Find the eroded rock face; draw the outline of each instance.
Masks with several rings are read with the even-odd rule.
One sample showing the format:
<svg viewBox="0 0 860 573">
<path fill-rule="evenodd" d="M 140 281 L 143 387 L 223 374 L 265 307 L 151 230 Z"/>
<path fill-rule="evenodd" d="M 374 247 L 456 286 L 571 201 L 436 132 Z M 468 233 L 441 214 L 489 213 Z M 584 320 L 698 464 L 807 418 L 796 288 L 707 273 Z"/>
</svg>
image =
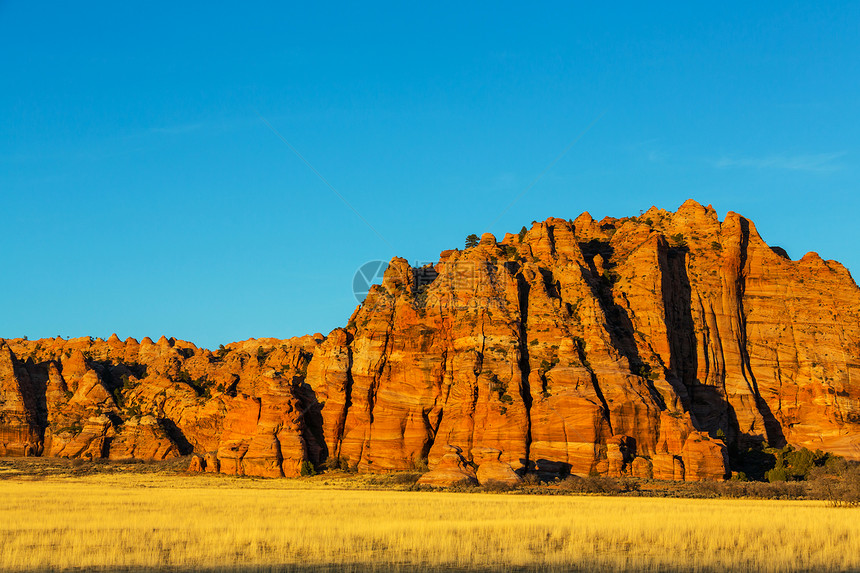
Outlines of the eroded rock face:
<svg viewBox="0 0 860 573">
<path fill-rule="evenodd" d="M 129 460 L 133 459 L 154 460 L 161 460 L 178 457 L 179 453 L 177 446 L 170 438 L 166 430 L 154 416 L 148 415 L 137 418 L 132 418 L 126 421 L 119 429 L 110 444 L 108 458 L 114 460 Z"/>
<path fill-rule="evenodd" d="M 449 487 L 459 485 L 478 485 L 478 480 L 475 472 L 462 455 L 462 450 L 456 446 L 449 445 L 444 448 L 446 452 L 436 464 L 434 469 L 424 474 L 416 482 L 421 485 L 427 485 L 435 487 Z"/>
<path fill-rule="evenodd" d="M 19 456 L 39 455 L 42 448 L 42 434 L 38 417 L 36 391 L 26 370 L 18 361 L 8 345 L 0 343 L 0 455 Z"/>
<path fill-rule="evenodd" d="M 9 340 L 0 344 L 0 454 L 154 458 L 198 452 L 205 471 L 276 477 L 300 474 L 302 463 L 349 465 L 368 472 L 410 470 L 428 463 L 432 471 L 482 467 L 482 452 L 499 452 L 491 465 L 503 473 L 532 469 L 551 474 L 654 476 L 659 479 L 720 479 L 728 473 L 727 446 L 789 443 L 860 459 L 860 292 L 845 267 L 811 253 L 794 262 L 762 240 L 751 222 L 732 212 L 721 222 L 712 208 L 688 201 L 674 213 L 653 208 L 636 218 L 594 220 L 586 213 L 573 220 L 549 219 L 500 241 L 486 233 L 475 248 L 443 251 L 437 265 L 416 269 L 397 257 L 345 326 L 330 333 L 284 340 L 250 339 L 212 352 L 177 339 L 81 339 Z"/>
<path fill-rule="evenodd" d="M 684 463 L 685 481 L 721 480 L 725 478 L 729 460 L 725 445 L 720 440 L 712 440 L 699 432 L 687 438 L 682 451 L 682 459 Z"/>
<path fill-rule="evenodd" d="M 198 454 L 192 454 L 188 469 L 188 473 L 201 473 L 205 471 L 206 465 L 204 457 Z"/>
<path fill-rule="evenodd" d="M 509 464 L 500 460 L 501 451 L 490 448 L 481 448 L 478 452 L 473 452 L 473 456 L 476 460 L 478 466 L 475 474 L 480 485 L 500 484 L 509 485 L 515 485 L 522 482 L 522 477 L 513 470 Z"/>
</svg>

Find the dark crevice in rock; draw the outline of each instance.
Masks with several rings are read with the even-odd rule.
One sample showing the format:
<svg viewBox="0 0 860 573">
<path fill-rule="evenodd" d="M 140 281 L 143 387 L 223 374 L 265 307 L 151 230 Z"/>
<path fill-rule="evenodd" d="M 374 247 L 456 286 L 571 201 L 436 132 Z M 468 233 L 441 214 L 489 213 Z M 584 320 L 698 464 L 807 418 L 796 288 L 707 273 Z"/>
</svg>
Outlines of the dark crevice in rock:
<svg viewBox="0 0 860 573">
<path fill-rule="evenodd" d="M 589 267 L 580 267 L 582 274 L 599 304 L 606 319 L 605 327 L 613 346 L 628 360 L 632 373 L 639 375 L 643 369 L 644 363 L 639 355 L 638 349 L 635 341 L 633 324 L 625 309 L 615 301 L 614 285 L 617 280 L 616 263 L 613 259 L 614 250 L 608 242 L 593 240 L 587 243 L 580 243 L 580 248 Z M 603 273 L 596 266 L 594 260 L 598 254 L 603 260 Z"/>
<path fill-rule="evenodd" d="M 518 291 L 520 317 L 519 324 L 519 366 L 521 378 L 521 396 L 526 409 L 527 429 L 525 446 L 526 454 L 524 466 L 528 467 L 528 462 L 530 458 L 531 434 L 532 422 L 531 415 L 532 399 L 529 379 L 530 371 L 530 359 L 528 347 L 527 325 L 528 321 L 530 285 L 520 272 L 516 276 Z"/>
<path fill-rule="evenodd" d="M 598 302 L 606 319 L 605 328 L 610 338 L 613 347 L 627 359 L 631 373 L 644 379 L 650 395 L 658 406 L 665 407 L 663 400 L 649 378 L 650 366 L 641 359 L 635 339 L 633 324 L 626 310 L 615 301 L 614 284 L 619 279 L 615 269 L 614 250 L 608 242 L 593 240 L 586 243 L 579 243 L 579 247 L 589 267 L 580 266 L 580 270 L 593 295 Z M 595 388 L 605 405 L 596 375 L 590 369 Z M 595 262 L 597 256 L 601 256 L 603 272 L 598 268 Z M 610 420 L 607 406 L 607 421 Z M 584 347 L 582 353 L 584 357 Z"/>
<path fill-rule="evenodd" d="M 696 380 L 698 365 L 697 361 L 695 328 L 692 313 L 692 291 L 686 268 L 687 247 L 669 247 L 665 241 L 661 240 L 658 247 L 658 262 L 660 266 L 661 276 L 662 301 L 664 307 L 666 331 L 669 345 L 670 357 L 666 379 L 675 388 L 685 410 L 690 411 L 695 409 L 691 402 Z"/>
<path fill-rule="evenodd" d="M 555 279 L 553 274 L 550 270 L 543 268 L 539 268 L 540 273 L 542 278 L 547 295 L 551 298 L 560 299 L 560 285 Z"/>
<path fill-rule="evenodd" d="M 748 255 L 750 232 L 750 224 L 748 220 L 741 217 L 739 222 L 741 231 L 740 260 L 737 284 L 737 300 L 739 332 L 739 342 L 744 376 L 748 378 L 753 390 L 757 409 L 763 418 L 768 443 L 777 447 L 782 447 L 787 443 L 780 424 L 759 392 L 757 381 L 751 366 L 747 337 L 746 315 L 744 311 L 743 303 L 746 284 L 745 269 Z"/>
<path fill-rule="evenodd" d="M 301 425 L 301 434 L 305 444 L 305 449 L 311 462 L 317 465 L 326 461 L 329 456 L 328 446 L 325 442 L 322 411 L 322 405 L 318 402 L 317 397 L 311 386 L 303 380 L 293 384 L 294 394 L 302 408 Z"/>
<path fill-rule="evenodd" d="M 392 303 L 391 313 L 389 316 L 385 331 L 385 337 L 379 363 L 368 390 L 368 397 L 367 395 L 369 420 L 373 425 L 374 417 L 374 409 L 380 382 L 384 374 L 390 352 L 391 339 L 395 321 L 395 307 Z"/>
<path fill-rule="evenodd" d="M 35 412 L 36 420 L 43 434 L 48 425 L 47 386 L 49 377 L 48 370 L 50 362 L 35 363 L 31 356 L 23 365 L 28 374 L 35 404 Z"/>
<path fill-rule="evenodd" d="M 344 409 L 338 423 L 337 434 L 336 432 L 338 442 L 335 448 L 335 452 L 339 455 L 345 427 L 345 422 L 352 404 L 352 399 L 353 377 L 352 373 L 353 363 L 353 355 L 352 346 L 353 338 L 351 334 L 347 332 L 347 342 L 346 346 L 348 366 L 346 371 L 345 396 Z"/>
<path fill-rule="evenodd" d="M 174 421 L 168 418 L 163 418 L 158 421 L 164 429 L 171 441 L 176 445 L 178 450 L 181 455 L 186 455 L 193 452 L 194 448 L 181 430 L 175 423 Z"/>
<path fill-rule="evenodd" d="M 598 379 L 596 374 L 592 369 L 586 353 L 584 340 L 577 338 L 574 340 L 579 360 L 590 374 L 591 382 L 597 396 L 601 403 L 603 415 L 611 434 L 613 433 L 609 407 L 603 393 Z"/>
</svg>

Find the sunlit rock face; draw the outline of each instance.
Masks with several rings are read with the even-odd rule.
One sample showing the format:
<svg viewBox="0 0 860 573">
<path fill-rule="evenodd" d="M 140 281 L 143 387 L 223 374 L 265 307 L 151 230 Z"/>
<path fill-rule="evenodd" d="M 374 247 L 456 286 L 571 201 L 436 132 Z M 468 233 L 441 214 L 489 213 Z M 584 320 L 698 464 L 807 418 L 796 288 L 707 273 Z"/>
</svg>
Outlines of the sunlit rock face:
<svg viewBox="0 0 860 573">
<path fill-rule="evenodd" d="M 330 333 L 283 340 L 257 339 L 234 343 L 214 352 L 177 339 L 81 339 L 5 340 L 0 347 L 0 455 L 43 455 L 124 459 L 163 459 L 195 452 L 199 470 L 270 477 L 294 476 L 311 466 L 350 466 L 366 473 L 410 470 L 428 465 L 440 482 L 460 478 L 516 481 L 513 472 L 648 477 L 691 480 L 722 479 L 728 472 L 727 447 L 791 443 L 860 460 L 860 291 L 844 266 L 809 253 L 796 262 L 763 241 L 751 221 L 731 212 L 721 222 L 713 209 L 688 200 L 674 213 L 653 208 L 638 217 L 595 221 L 586 213 L 573 220 L 549 219 L 500 240 L 486 233 L 473 248 L 443 251 L 437 264 L 417 270 L 396 257 L 345 326 Z"/>
</svg>

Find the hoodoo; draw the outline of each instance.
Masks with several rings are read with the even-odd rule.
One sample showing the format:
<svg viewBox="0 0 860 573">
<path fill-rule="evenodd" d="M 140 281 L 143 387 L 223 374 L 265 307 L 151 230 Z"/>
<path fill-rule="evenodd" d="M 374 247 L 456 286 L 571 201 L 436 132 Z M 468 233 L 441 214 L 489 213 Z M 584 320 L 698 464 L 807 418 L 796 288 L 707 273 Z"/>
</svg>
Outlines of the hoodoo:
<svg viewBox="0 0 860 573">
<path fill-rule="evenodd" d="M 471 249 L 443 251 L 433 273 L 415 273 L 405 259 L 395 258 L 345 326 L 324 336 L 240 341 L 213 352 L 176 339 L 77 339 L 7 340 L 0 342 L 0 454 L 126 459 L 160 459 L 193 453 L 197 470 L 274 477 L 299 475 L 303 464 L 349 465 L 365 472 L 390 472 L 427 464 L 437 478 L 517 480 L 516 472 L 647 477 L 682 480 L 723 479 L 736 453 L 765 444 L 805 446 L 860 460 L 860 291 L 845 267 L 811 253 L 796 261 L 763 241 L 752 222 L 731 211 L 721 222 L 713 209 L 688 200 L 674 213 L 654 208 L 637 217 L 596 221 L 586 213 L 573 220 L 551 218 L 500 241 L 486 233 Z"/>
</svg>

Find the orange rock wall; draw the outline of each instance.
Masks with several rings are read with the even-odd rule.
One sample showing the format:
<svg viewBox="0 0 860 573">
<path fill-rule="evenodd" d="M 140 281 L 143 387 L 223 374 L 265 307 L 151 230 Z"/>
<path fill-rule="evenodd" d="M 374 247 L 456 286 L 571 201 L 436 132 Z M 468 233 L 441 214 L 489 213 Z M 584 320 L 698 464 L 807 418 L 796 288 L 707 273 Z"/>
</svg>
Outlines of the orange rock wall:
<svg viewBox="0 0 860 573">
<path fill-rule="evenodd" d="M 751 222 L 732 212 L 721 222 L 712 208 L 688 201 L 675 213 L 652 208 L 640 217 L 594 221 L 586 212 L 575 220 L 549 219 L 500 242 L 486 234 L 475 248 L 443 252 L 431 284 L 415 285 L 415 269 L 397 257 L 345 326 L 330 333 L 284 340 L 264 339 L 233 343 L 214 352 L 177 340 L 16 339 L 0 342 L 0 454 L 159 459 L 196 452 L 196 464 L 207 471 L 274 477 L 299 475 L 303 462 L 351 465 L 362 471 L 385 472 L 441 464 L 474 472 L 486 451 L 498 452 L 496 473 L 529 468 L 548 473 L 605 474 L 692 480 L 721 478 L 728 473 L 727 444 L 744 447 L 763 441 L 776 446 L 788 443 L 860 458 L 860 292 L 845 267 L 811 253 L 794 262 L 762 240 Z"/>
</svg>

